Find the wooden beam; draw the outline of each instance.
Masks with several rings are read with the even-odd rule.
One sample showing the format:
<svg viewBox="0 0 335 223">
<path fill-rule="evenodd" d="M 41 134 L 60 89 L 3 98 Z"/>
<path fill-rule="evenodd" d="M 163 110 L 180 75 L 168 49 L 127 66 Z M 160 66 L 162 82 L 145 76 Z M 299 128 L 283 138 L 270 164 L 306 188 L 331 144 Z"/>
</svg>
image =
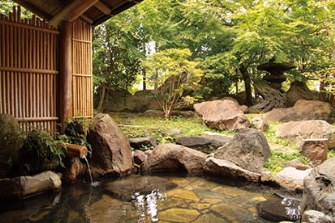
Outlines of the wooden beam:
<svg viewBox="0 0 335 223">
<path fill-rule="evenodd" d="M 106 15 L 112 14 L 111 13 L 112 11 L 110 7 L 104 3 L 100 1 L 98 1 L 94 6 L 99 10 L 105 14 Z"/>
<path fill-rule="evenodd" d="M 56 26 L 60 24 L 62 20 L 63 21 L 67 21 L 71 22 L 78 18 L 79 16 L 83 15 L 85 11 L 86 11 L 91 7 L 96 4 L 99 0 L 75 0 L 67 6 L 61 11 L 54 16 L 50 21 L 49 24 Z"/>
<path fill-rule="evenodd" d="M 91 24 L 93 23 L 93 20 L 88 17 L 84 15 L 81 15 L 80 18 L 81 18 L 88 23 Z"/>
<path fill-rule="evenodd" d="M 60 111 L 59 112 L 61 128 L 61 132 L 64 133 L 65 128 L 65 124 L 68 118 L 72 117 L 72 77 L 72 22 L 63 21 L 61 25 L 60 51 L 60 92 L 59 107 Z"/>
<path fill-rule="evenodd" d="M 24 0 L 14 0 L 16 3 L 22 6 L 38 16 L 48 21 L 52 18 L 51 15 L 48 14 L 44 12 L 35 6 L 30 3 L 29 3 Z"/>
</svg>

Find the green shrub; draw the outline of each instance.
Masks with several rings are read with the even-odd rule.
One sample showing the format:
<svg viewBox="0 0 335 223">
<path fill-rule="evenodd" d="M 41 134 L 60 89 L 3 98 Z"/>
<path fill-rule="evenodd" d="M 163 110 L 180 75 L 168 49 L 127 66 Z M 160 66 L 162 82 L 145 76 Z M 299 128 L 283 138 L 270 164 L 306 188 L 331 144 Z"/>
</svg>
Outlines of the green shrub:
<svg viewBox="0 0 335 223">
<path fill-rule="evenodd" d="M 22 147 L 19 152 L 21 171 L 25 174 L 32 174 L 40 172 L 47 170 L 52 170 L 56 169 L 59 165 L 64 167 L 62 160 L 64 156 L 64 143 L 60 141 L 53 140 L 49 133 L 41 130 L 34 130 L 29 132 L 25 141 Z"/>
<path fill-rule="evenodd" d="M 90 122 L 86 119 L 75 119 L 68 121 L 65 130 L 65 134 L 67 137 L 67 141 L 68 143 L 86 146 L 90 152 L 91 150 L 91 146 L 87 141 L 86 137 L 87 135 L 87 131 L 89 123 Z"/>
<path fill-rule="evenodd" d="M 0 114 L 0 178 L 4 177 L 8 177 L 13 168 L 17 162 L 18 154 L 19 150 L 22 145 L 24 139 L 24 135 L 18 123 L 13 116 L 6 114 Z"/>
</svg>

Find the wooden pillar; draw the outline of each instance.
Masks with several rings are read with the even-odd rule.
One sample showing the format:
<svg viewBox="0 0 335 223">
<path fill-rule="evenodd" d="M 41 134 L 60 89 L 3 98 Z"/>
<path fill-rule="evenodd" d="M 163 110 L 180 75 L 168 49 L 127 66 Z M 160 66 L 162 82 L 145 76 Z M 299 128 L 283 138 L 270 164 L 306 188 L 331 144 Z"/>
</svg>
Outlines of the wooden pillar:
<svg viewBox="0 0 335 223">
<path fill-rule="evenodd" d="M 72 99 L 72 22 L 63 21 L 61 24 L 60 43 L 60 96 L 59 103 L 60 115 L 61 133 L 64 133 L 64 129 L 67 119 L 72 117 L 72 106 L 73 108 Z"/>
</svg>

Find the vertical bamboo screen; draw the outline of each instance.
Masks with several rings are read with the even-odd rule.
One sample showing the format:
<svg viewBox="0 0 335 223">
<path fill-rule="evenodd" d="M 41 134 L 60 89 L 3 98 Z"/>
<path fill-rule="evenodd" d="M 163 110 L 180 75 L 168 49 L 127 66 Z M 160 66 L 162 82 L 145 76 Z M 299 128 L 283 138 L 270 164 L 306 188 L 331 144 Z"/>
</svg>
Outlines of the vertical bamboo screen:
<svg viewBox="0 0 335 223">
<path fill-rule="evenodd" d="M 12 13 L 8 16 L 0 15 L 0 113 L 5 113 L 10 114 L 17 118 L 22 128 L 26 131 L 36 128 L 46 130 L 53 134 L 55 133 L 57 120 L 58 121 L 56 104 L 58 73 L 58 42 L 59 32 L 53 28 L 49 27 L 47 23 L 35 17 L 28 19 L 22 19 L 20 8 L 14 8 Z"/>
<path fill-rule="evenodd" d="M 92 26 L 80 19 L 73 22 L 73 85 L 73 112 L 74 118 L 89 118 L 93 116 L 93 97 L 92 74 Z"/>
</svg>

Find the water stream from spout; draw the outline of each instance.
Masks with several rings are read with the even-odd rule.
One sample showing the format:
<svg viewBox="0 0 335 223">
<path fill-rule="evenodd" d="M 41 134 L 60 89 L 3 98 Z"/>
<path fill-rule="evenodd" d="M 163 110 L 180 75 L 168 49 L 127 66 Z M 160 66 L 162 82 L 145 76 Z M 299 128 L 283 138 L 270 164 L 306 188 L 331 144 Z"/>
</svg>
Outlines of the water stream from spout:
<svg viewBox="0 0 335 223">
<path fill-rule="evenodd" d="M 90 176 L 91 186 L 95 187 L 100 185 L 100 182 L 97 181 L 93 181 L 93 179 L 91 169 L 88 161 L 85 155 L 81 157 L 83 158 L 81 159 L 84 159 L 86 163 L 88 169 L 89 175 Z"/>
</svg>

